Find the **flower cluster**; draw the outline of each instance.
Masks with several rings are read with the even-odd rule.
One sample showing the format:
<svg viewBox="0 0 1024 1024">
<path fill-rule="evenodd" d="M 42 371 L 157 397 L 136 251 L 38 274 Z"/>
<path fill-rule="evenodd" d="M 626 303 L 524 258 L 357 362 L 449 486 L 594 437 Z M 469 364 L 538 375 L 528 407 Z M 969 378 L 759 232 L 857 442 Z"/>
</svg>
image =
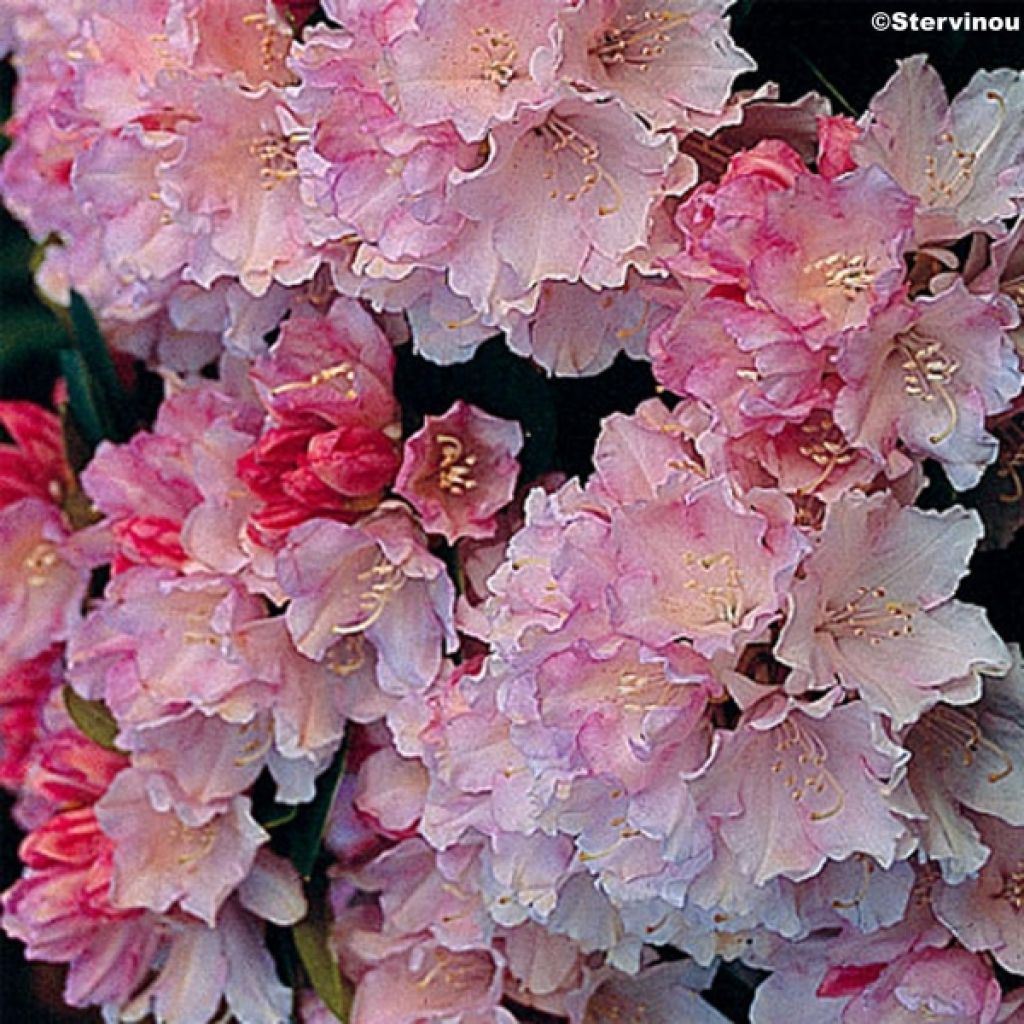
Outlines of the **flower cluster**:
<svg viewBox="0 0 1024 1024">
<path fill-rule="evenodd" d="M 62 8 L 16 0 L 0 30 L 20 73 L 10 149 L 0 169 L 3 199 L 45 247 L 36 279 L 54 301 L 85 295 L 113 348 L 164 380 L 156 418 L 71 464 L 64 443 L 80 424 L 80 386 L 55 414 L 19 401 L 0 409 L 0 784 L 15 794 L 24 874 L 3 897 L 3 927 L 36 958 L 68 965 L 66 1001 L 102 1007 L 108 1021 L 208 1024 L 226 1014 L 242 1024 L 477 1024 L 726 1021 L 704 993 L 739 963 L 771 973 L 756 991 L 750 1020 L 986 1024 L 1024 1020 L 1024 882 L 1024 663 L 977 606 L 956 597 L 984 528 L 979 512 L 920 492 L 996 487 L 995 542 L 1019 526 L 1024 250 L 1024 76 L 981 71 L 952 102 L 924 57 L 905 60 L 859 121 L 832 115 L 820 96 L 785 105 L 772 88 L 733 94 L 734 80 L 754 62 L 731 41 L 724 0 L 405 0 L 73 2 Z M 495 333 L 550 375 L 591 377 L 624 353 L 651 364 L 651 397 L 603 419 L 585 481 L 526 457 L 537 432 L 474 392 L 425 411 L 402 391 L 396 361 L 464 362 Z"/>
</svg>

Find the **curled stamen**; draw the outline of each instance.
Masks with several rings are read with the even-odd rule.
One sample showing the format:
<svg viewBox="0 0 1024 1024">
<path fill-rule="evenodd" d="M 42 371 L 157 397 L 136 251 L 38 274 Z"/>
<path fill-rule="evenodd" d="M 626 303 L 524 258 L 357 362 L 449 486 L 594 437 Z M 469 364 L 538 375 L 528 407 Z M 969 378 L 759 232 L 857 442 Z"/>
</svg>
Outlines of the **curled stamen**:
<svg viewBox="0 0 1024 1024">
<path fill-rule="evenodd" d="M 347 362 L 343 362 L 318 371 L 303 379 L 286 382 L 271 389 L 271 395 L 275 396 L 293 391 L 304 390 L 322 385 L 341 377 L 348 385 L 344 394 L 347 399 L 354 400 L 357 396 L 357 391 L 355 387 L 356 373 L 352 365 Z"/>
</svg>

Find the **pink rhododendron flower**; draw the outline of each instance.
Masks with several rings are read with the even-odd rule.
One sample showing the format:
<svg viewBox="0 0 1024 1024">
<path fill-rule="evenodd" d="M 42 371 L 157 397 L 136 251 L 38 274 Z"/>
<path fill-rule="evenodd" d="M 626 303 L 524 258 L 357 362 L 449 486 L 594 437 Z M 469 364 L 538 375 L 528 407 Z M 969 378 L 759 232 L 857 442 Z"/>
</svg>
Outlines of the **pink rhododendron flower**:
<svg viewBox="0 0 1024 1024">
<path fill-rule="evenodd" d="M 1017 311 L 1005 297 L 973 297 L 960 281 L 937 295 L 920 297 L 910 306 L 896 305 L 879 318 L 874 328 L 845 343 L 836 365 L 846 384 L 836 401 L 836 421 L 853 441 L 886 455 L 898 437 L 913 454 L 938 459 L 956 488 L 966 490 L 977 483 L 985 466 L 996 458 L 997 445 L 985 428 L 985 418 L 1006 409 L 1022 387 L 1021 364 L 1006 331 L 1018 324 Z"/>
<path fill-rule="evenodd" d="M 749 712 L 736 731 L 723 739 L 723 747 L 708 776 L 710 811 L 719 818 L 722 837 L 735 855 L 738 867 L 759 885 L 781 874 L 798 881 L 816 875 L 827 859 L 843 860 L 857 852 L 867 853 L 886 867 L 894 861 L 907 827 L 887 804 L 885 787 L 906 756 L 899 748 L 873 741 L 870 714 L 862 702 L 835 707 L 827 699 L 818 705 L 788 706 L 784 700 L 770 700 Z"/>
<path fill-rule="evenodd" d="M 522 430 L 517 423 L 492 416 L 460 400 L 441 417 L 427 416 L 423 427 L 406 441 L 402 463 L 395 484 L 395 492 L 409 501 L 420 516 L 425 530 L 442 534 L 450 544 L 461 538 L 488 538 L 497 530 L 495 514 L 512 500 L 519 467 L 516 457 L 523 446 Z"/>
<path fill-rule="evenodd" d="M 998 219 L 1014 216 L 1024 192 L 1024 154 L 1021 128 L 1024 115 L 1024 81 L 1019 73 L 1008 70 L 977 73 L 964 90 L 949 102 L 939 75 L 921 55 L 900 62 L 898 71 L 873 99 L 862 122 L 863 137 L 852 145 L 853 158 L 862 166 L 874 163 L 886 169 L 920 204 L 915 225 L 915 240 L 919 245 L 956 239 L 978 228 L 999 233 Z"/>
<path fill-rule="evenodd" d="M 25 498 L 0 509 L 0 620 L 5 624 L 0 643 L 0 669 L 7 671 L 16 663 L 39 655 L 54 643 L 66 640 L 81 616 L 81 603 L 88 585 L 89 569 L 73 551 L 64 517 L 52 503 L 35 498 Z"/>
<path fill-rule="evenodd" d="M 137 567 L 115 575 L 100 602 L 72 638 L 68 648 L 69 677 L 73 686 L 88 699 L 104 699 L 125 735 L 178 719 L 193 709 L 243 723 L 268 702 L 272 687 L 256 678 L 234 649 L 234 636 L 246 624 L 265 615 L 263 601 L 247 593 L 238 580 L 199 573 L 182 578 L 165 569 Z"/>
<path fill-rule="evenodd" d="M 554 96 L 560 53 L 559 11 L 564 7 L 562 0 L 539 0 L 531 4 L 509 4 L 494 0 L 434 0 L 420 5 L 414 29 L 399 36 L 386 51 L 402 115 L 414 126 L 451 121 L 465 141 L 481 140 L 495 123 L 511 121 L 521 106 L 530 109 L 546 106 Z"/>
<path fill-rule="evenodd" d="M 614 619 L 622 631 L 656 647 L 686 639 L 705 656 L 735 646 L 739 637 L 756 632 L 778 613 L 781 592 L 785 589 L 804 547 L 796 531 L 781 525 L 777 531 L 764 515 L 741 507 L 723 480 L 714 480 L 691 490 L 666 488 L 661 500 L 639 509 L 624 509 L 612 522 L 620 576 L 613 584 L 615 597 Z"/>
<path fill-rule="evenodd" d="M 564 17 L 566 36 L 566 72 L 580 88 L 618 97 L 657 128 L 690 128 L 693 115 L 703 115 L 700 128 L 710 135 L 716 118 L 721 120 L 736 76 L 754 67 L 753 60 L 730 39 L 725 14 L 731 0 L 675 0 L 652 10 L 636 0 L 600 0 L 571 8 Z"/>
<path fill-rule="evenodd" d="M 24 786 L 28 757 L 40 731 L 40 718 L 45 704 L 62 679 L 59 650 L 54 648 L 26 661 L 17 664 L 0 678 L 0 785 L 12 792 L 16 792 Z"/>
<path fill-rule="evenodd" d="M 567 97 L 548 110 L 522 115 L 519 122 L 494 129 L 491 156 L 481 169 L 460 176 L 452 191 L 452 202 L 468 219 L 493 227 L 493 252 L 513 270 L 524 292 L 546 278 L 582 280 L 596 288 L 623 285 L 629 254 L 645 244 L 651 214 L 672 153 L 670 141 L 649 132 L 616 101 L 604 103 Z M 525 221 L 537 226 L 530 234 L 520 230 Z"/>
<path fill-rule="evenodd" d="M 162 812 L 153 807 L 145 791 L 144 776 L 134 768 L 121 773 L 97 804 L 94 812 L 104 832 L 114 840 L 110 900 L 118 908 L 145 908 L 162 914 L 176 904 L 213 927 L 223 901 L 250 873 L 258 847 L 270 837 L 252 818 L 247 799 L 238 797 L 224 814 L 214 816 L 201 825 L 191 826 L 182 821 L 173 810 Z"/>
<path fill-rule="evenodd" d="M 377 675 L 383 690 L 396 695 L 426 686 L 439 672 L 443 653 L 456 647 L 453 620 L 453 587 L 440 562 L 425 550 L 410 519 L 398 509 L 388 508 L 358 527 L 314 519 L 293 531 L 277 559 L 277 578 L 291 601 L 286 612 L 287 626 L 298 650 L 318 661 L 335 645 L 351 637 L 363 637 L 377 651 Z"/>
<path fill-rule="evenodd" d="M 1003 672 L 1011 665 L 1004 645 L 988 624 L 981 609 L 951 600 L 980 532 L 979 520 L 961 508 L 937 513 L 902 507 L 890 495 L 880 494 L 867 498 L 850 494 L 831 506 L 813 555 L 805 561 L 805 575 L 792 586 L 791 614 L 780 635 L 777 658 L 794 669 L 785 686 L 792 692 L 841 686 L 858 691 L 872 708 L 889 716 L 898 727 L 915 720 L 924 710 L 944 698 L 943 688 L 969 677 L 977 695 L 980 671 Z"/>
<path fill-rule="evenodd" d="M 22 498 L 32 497 L 56 503 L 60 501 L 69 482 L 70 472 L 65 455 L 62 428 L 57 417 L 33 403 L 10 401 L 0 403 L 0 424 L 11 437 L 13 444 L 0 444 L 0 507 L 7 506 Z"/>
</svg>

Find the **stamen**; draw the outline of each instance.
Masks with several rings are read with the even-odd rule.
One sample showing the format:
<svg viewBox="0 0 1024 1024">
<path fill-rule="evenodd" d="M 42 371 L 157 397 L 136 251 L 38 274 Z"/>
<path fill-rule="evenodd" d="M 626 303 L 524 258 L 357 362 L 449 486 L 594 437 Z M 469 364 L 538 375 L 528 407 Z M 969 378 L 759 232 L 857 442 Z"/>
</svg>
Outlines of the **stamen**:
<svg viewBox="0 0 1024 1024">
<path fill-rule="evenodd" d="M 947 755 L 960 753 L 963 767 L 972 767 L 979 752 L 984 752 L 994 757 L 1002 765 L 995 770 L 987 773 L 987 779 L 990 784 L 996 784 L 1011 774 L 1016 765 L 1005 749 L 984 735 L 976 719 L 967 710 L 955 709 L 940 705 L 934 708 L 921 718 L 915 727 L 915 732 L 919 730 L 930 740 L 937 743 Z"/>
<path fill-rule="evenodd" d="M 645 10 L 640 14 L 626 13 L 621 23 L 606 26 L 589 52 L 607 67 L 626 66 L 645 72 L 652 61 L 662 56 L 673 38 L 671 30 L 689 21 L 689 16 L 663 8 L 659 10 Z"/>
<path fill-rule="evenodd" d="M 371 583 L 360 595 L 358 601 L 360 612 L 363 617 L 353 624 L 345 626 L 338 624 L 332 626 L 331 632 L 338 636 L 348 636 L 363 632 L 378 621 L 386 608 L 392 596 L 404 586 L 407 578 L 398 567 L 389 562 L 381 555 L 371 568 L 360 573 L 356 577 L 359 582 Z"/>
<path fill-rule="evenodd" d="M 559 156 L 564 153 L 578 160 L 583 173 L 580 183 L 573 189 L 564 193 L 554 186 L 548 194 L 551 199 L 561 198 L 570 203 L 603 185 L 611 192 L 612 197 L 610 205 L 598 205 L 599 216 L 609 216 L 618 212 L 623 205 L 624 197 L 620 187 L 614 177 L 607 172 L 600 162 L 600 147 L 580 133 L 561 117 L 551 114 L 543 124 L 533 130 L 546 141 L 549 165 L 542 175 L 546 181 L 553 182 L 556 176 Z"/>
<path fill-rule="evenodd" d="M 508 32 L 487 27 L 479 27 L 474 30 L 474 34 L 480 41 L 470 45 L 469 52 L 481 59 L 480 68 L 480 77 L 485 81 L 492 83 L 500 90 L 506 89 L 519 75 L 516 66 L 520 55 L 517 43 Z"/>
<path fill-rule="evenodd" d="M 295 147 L 290 138 L 280 134 L 266 133 L 251 141 L 248 150 L 250 155 L 258 160 L 260 164 L 259 175 L 262 188 L 266 191 L 272 191 L 281 183 L 298 177 L 298 168 Z"/>
<path fill-rule="evenodd" d="M 477 487 L 477 482 L 472 476 L 472 470 L 479 460 L 475 454 L 465 454 L 463 444 L 459 438 L 448 434 L 438 434 L 437 439 L 440 450 L 440 456 L 438 472 L 438 484 L 441 489 L 458 497 Z"/>
<path fill-rule="evenodd" d="M 23 567 L 28 573 L 26 581 L 29 587 L 37 588 L 44 585 L 48 582 L 50 570 L 59 563 L 59 558 L 56 545 L 50 542 L 42 541 L 35 545 L 23 561 Z"/>
<path fill-rule="evenodd" d="M 346 399 L 353 400 L 357 397 L 357 391 L 355 387 L 356 373 L 352 365 L 347 362 L 343 362 L 318 371 L 303 379 L 287 382 L 271 389 L 272 396 L 299 390 L 303 390 L 319 386 L 339 378 L 343 379 L 349 385 L 343 395 Z"/>
<path fill-rule="evenodd" d="M 912 635 L 915 606 L 887 599 L 887 593 L 884 587 L 869 588 L 860 586 L 853 597 L 837 609 L 827 609 L 818 629 L 831 633 L 835 637 L 852 636 L 859 639 L 866 638 L 872 646 L 878 646 L 883 639 L 894 639 Z"/>
<path fill-rule="evenodd" d="M 915 397 L 928 404 L 938 401 L 944 406 L 948 415 L 948 422 L 940 432 L 929 436 L 929 442 L 937 445 L 949 438 L 956 428 L 959 418 L 958 408 L 949 387 L 954 376 L 960 367 L 959 361 L 947 354 L 940 340 L 921 338 L 913 328 L 895 338 L 897 351 L 904 357 L 902 363 L 904 392 L 911 397 Z"/>
<path fill-rule="evenodd" d="M 836 468 L 847 465 L 853 461 L 854 454 L 842 433 L 827 414 L 817 420 L 803 424 L 800 430 L 809 437 L 807 442 L 798 447 L 799 454 L 810 460 L 820 471 L 818 476 L 811 482 L 798 489 L 797 494 L 806 495 L 813 493 L 827 481 Z"/>
<path fill-rule="evenodd" d="M 938 158 L 933 154 L 928 154 L 925 159 L 925 176 L 927 184 L 926 201 L 929 205 L 954 205 L 971 184 L 979 159 L 993 142 L 1002 128 L 1007 112 L 1005 97 L 991 89 L 985 94 L 987 99 L 997 104 L 996 118 L 989 132 L 976 149 L 966 150 L 960 146 L 952 132 L 944 132 L 938 140 L 949 147 L 945 166 L 940 170 Z"/>
<path fill-rule="evenodd" d="M 833 801 L 826 809 L 810 811 L 809 817 L 812 822 L 825 821 L 839 814 L 845 805 L 845 791 L 836 778 L 826 766 L 828 755 L 827 749 L 815 733 L 804 728 L 791 718 L 786 718 L 777 729 L 775 748 L 780 757 L 771 765 L 771 769 L 776 775 L 788 769 L 783 781 L 793 802 L 799 805 L 806 799 L 815 800 L 829 793 Z"/>
<path fill-rule="evenodd" d="M 711 621 L 725 623 L 736 628 L 742 620 L 744 611 L 743 577 L 733 554 L 725 551 L 709 555 L 699 556 L 691 551 L 684 551 L 682 555 L 683 564 L 692 574 L 683 584 L 684 591 L 696 592 L 709 610 Z"/>
<path fill-rule="evenodd" d="M 858 254 L 852 255 L 837 252 L 804 266 L 803 274 L 823 272 L 825 287 L 839 289 L 847 300 L 851 301 L 870 288 L 876 278 L 875 272 L 870 269 L 866 257 Z"/>
</svg>

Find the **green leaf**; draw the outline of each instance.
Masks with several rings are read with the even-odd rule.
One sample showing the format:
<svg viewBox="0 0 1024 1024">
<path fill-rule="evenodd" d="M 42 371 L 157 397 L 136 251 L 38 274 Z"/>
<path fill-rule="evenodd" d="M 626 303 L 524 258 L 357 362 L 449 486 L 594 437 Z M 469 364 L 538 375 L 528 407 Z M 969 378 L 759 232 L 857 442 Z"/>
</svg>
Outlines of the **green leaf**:
<svg viewBox="0 0 1024 1024">
<path fill-rule="evenodd" d="M 347 751 L 347 735 L 330 765 L 318 778 L 314 799 L 299 810 L 288 832 L 288 847 L 290 859 L 303 878 L 307 880 L 311 877 L 319 855 L 322 838 L 330 811 L 334 803 L 344 771 Z"/>
<path fill-rule="evenodd" d="M 310 916 L 293 927 L 293 936 L 298 954 L 311 985 L 326 1006 L 342 1024 L 347 1024 L 353 997 L 352 989 L 341 975 L 337 961 L 330 947 L 327 921 L 317 916 Z"/>
<path fill-rule="evenodd" d="M 72 291 L 69 310 L 76 348 L 81 353 L 92 379 L 101 404 L 101 410 L 106 415 L 108 434 L 113 440 L 126 440 L 133 431 L 133 420 L 130 400 L 122 385 L 110 356 L 109 349 L 85 300 L 76 292 Z"/>
<path fill-rule="evenodd" d="M 96 393 L 91 382 L 87 365 L 81 353 L 71 349 L 65 349 L 60 352 L 60 369 L 67 386 L 70 413 L 78 432 L 90 454 L 102 440 L 109 435 L 109 429 L 98 402 Z"/>
<path fill-rule="evenodd" d="M 63 701 L 68 712 L 74 723 L 83 734 L 106 750 L 118 752 L 116 741 L 118 726 L 107 707 L 102 701 L 85 699 L 78 695 L 69 685 L 65 685 L 62 692 Z"/>
</svg>

